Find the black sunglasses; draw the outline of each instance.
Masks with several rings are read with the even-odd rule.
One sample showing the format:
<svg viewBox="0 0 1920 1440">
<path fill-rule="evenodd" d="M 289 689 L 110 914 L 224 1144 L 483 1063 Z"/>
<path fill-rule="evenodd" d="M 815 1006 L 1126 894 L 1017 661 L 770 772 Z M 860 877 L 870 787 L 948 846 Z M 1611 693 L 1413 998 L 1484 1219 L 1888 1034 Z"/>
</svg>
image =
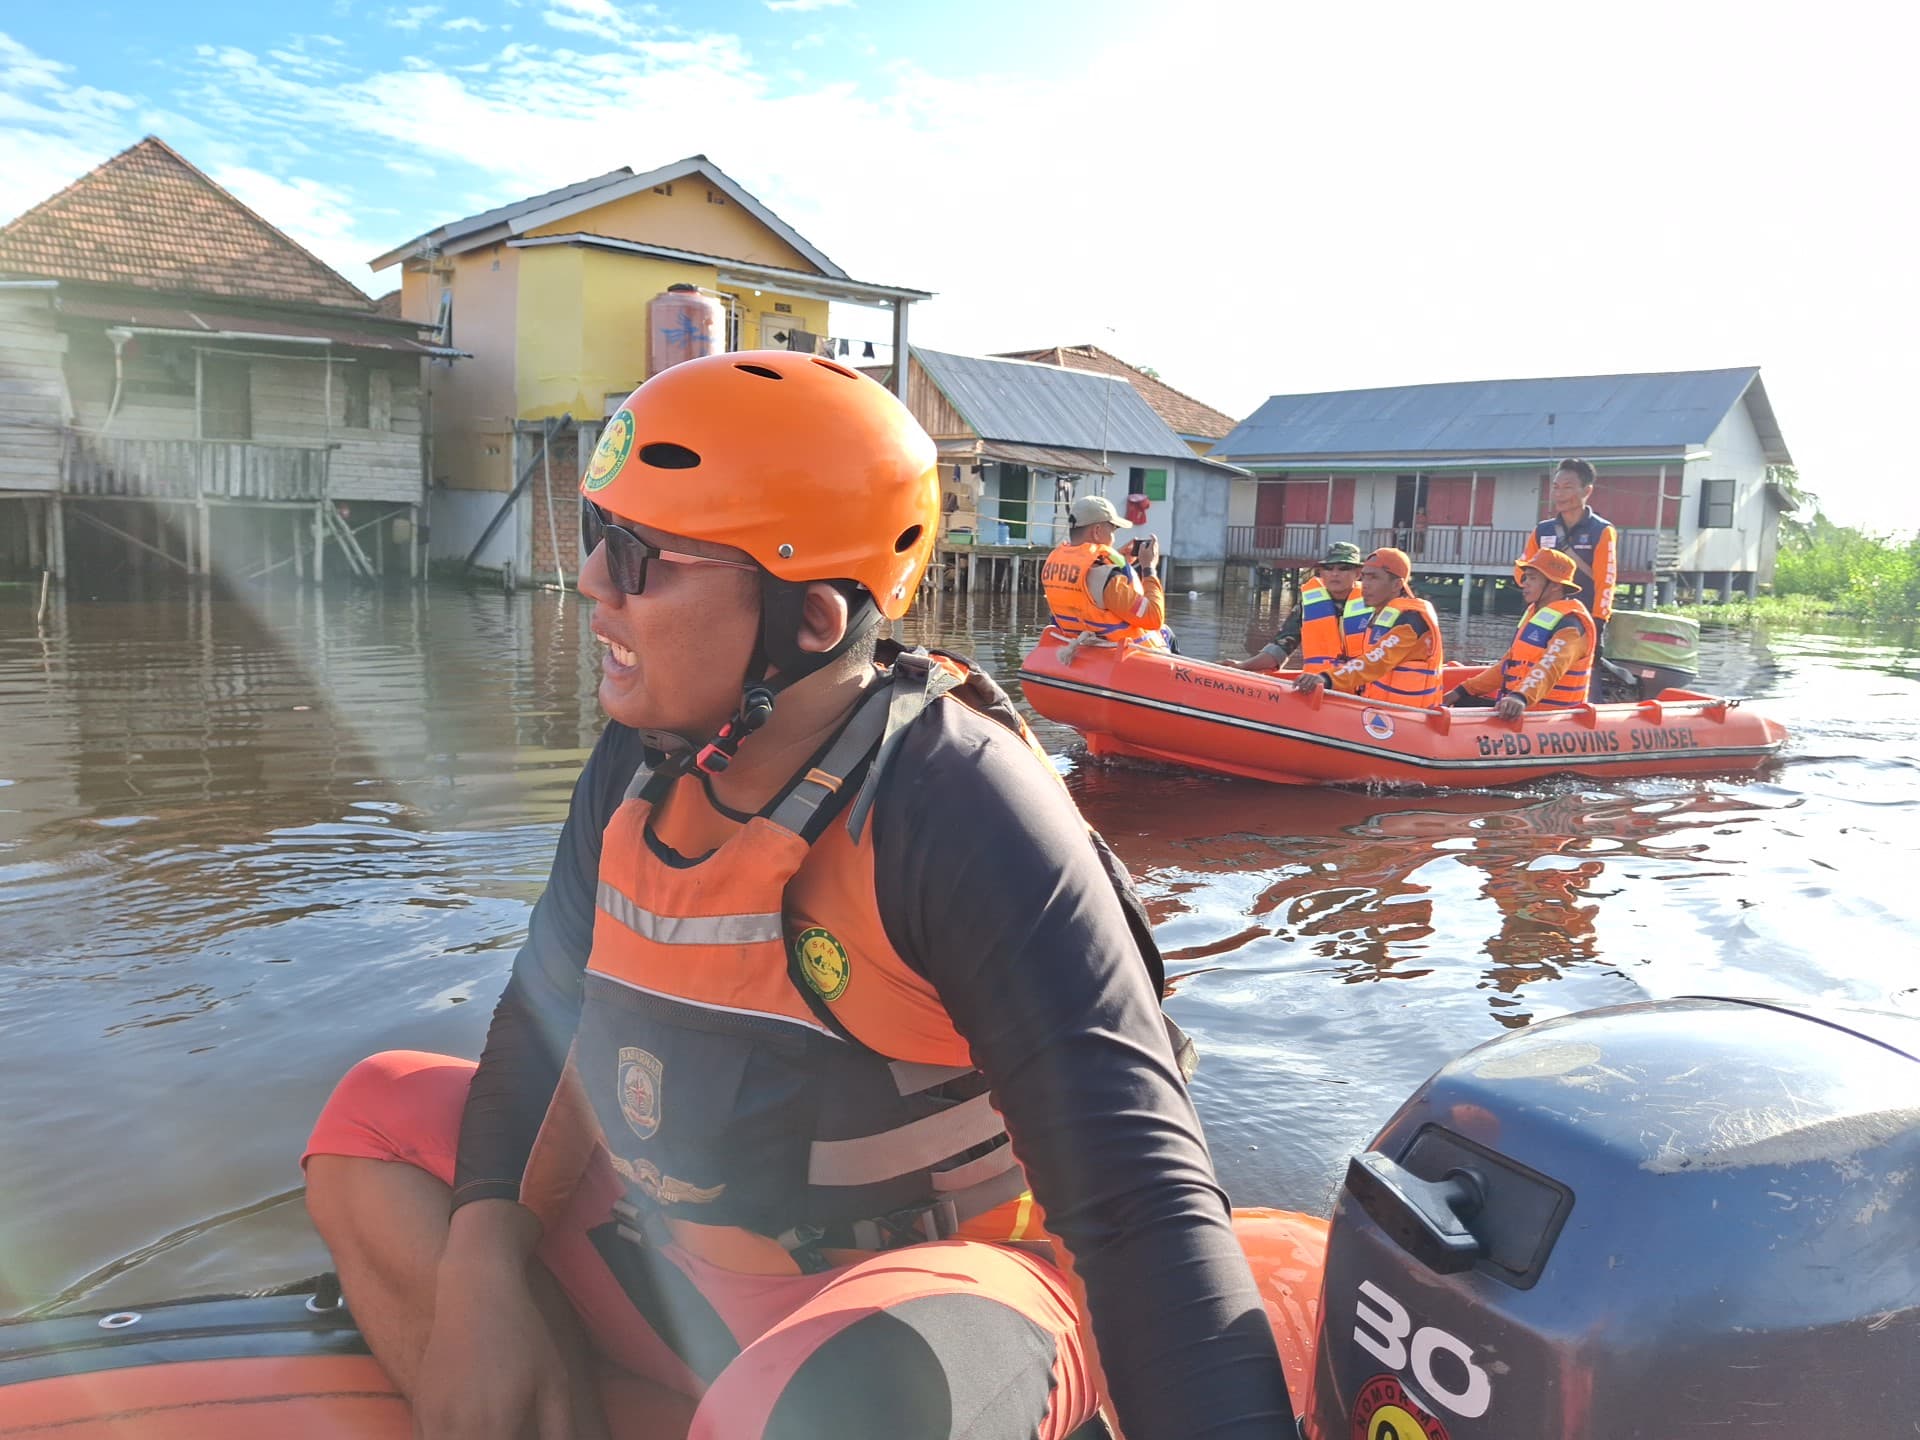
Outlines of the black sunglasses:
<svg viewBox="0 0 1920 1440">
<path fill-rule="evenodd" d="M 629 595 L 638 596 L 644 593 L 649 562 L 656 559 L 675 564 L 754 570 L 760 568 L 754 564 L 693 555 L 656 546 L 614 521 L 595 503 L 583 496 L 581 503 L 581 535 L 584 552 L 589 556 L 604 543 L 609 576 L 616 588 Z"/>
</svg>

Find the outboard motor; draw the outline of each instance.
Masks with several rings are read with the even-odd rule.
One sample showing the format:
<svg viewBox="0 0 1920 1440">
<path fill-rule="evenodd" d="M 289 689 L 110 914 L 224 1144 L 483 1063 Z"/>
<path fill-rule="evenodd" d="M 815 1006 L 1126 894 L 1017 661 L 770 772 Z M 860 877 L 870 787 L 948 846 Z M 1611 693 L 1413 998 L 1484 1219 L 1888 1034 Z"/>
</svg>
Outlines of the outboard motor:
<svg viewBox="0 0 1920 1440">
<path fill-rule="evenodd" d="M 1608 621 L 1597 675 L 1603 700 L 1633 701 L 1656 698 L 1665 689 L 1690 689 L 1697 677 L 1699 623 L 1690 618 L 1633 611 L 1615 611 Z"/>
<path fill-rule="evenodd" d="M 1763 1001 L 1687 999 L 1609 1008 L 1539 1024 L 1483 1045 L 1438 1071 L 1350 1166 L 1332 1218 L 1306 1436 L 1318 1440 L 1665 1440 L 1683 1436 L 1890 1437 L 1920 1428 L 1920 1017 Z"/>
</svg>

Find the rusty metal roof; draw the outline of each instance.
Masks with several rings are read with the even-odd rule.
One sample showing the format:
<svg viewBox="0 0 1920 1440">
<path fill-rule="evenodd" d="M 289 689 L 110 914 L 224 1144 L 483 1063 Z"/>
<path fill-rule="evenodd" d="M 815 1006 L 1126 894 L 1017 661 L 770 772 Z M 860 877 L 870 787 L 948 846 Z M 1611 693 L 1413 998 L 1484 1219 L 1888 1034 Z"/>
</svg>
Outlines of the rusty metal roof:
<svg viewBox="0 0 1920 1440">
<path fill-rule="evenodd" d="M 197 306 L 141 304 L 118 300 L 80 299 L 61 296 L 57 302 L 60 315 L 97 321 L 135 331 L 164 332 L 215 339 L 248 339 L 294 343 L 323 342 L 344 348 L 385 351 L 418 356 L 455 356 L 465 354 L 418 339 L 419 327 L 406 323 L 382 325 L 380 318 L 368 312 L 364 317 L 316 315 L 304 317 L 214 310 Z M 355 318 L 365 318 L 365 325 L 353 324 Z"/>
</svg>

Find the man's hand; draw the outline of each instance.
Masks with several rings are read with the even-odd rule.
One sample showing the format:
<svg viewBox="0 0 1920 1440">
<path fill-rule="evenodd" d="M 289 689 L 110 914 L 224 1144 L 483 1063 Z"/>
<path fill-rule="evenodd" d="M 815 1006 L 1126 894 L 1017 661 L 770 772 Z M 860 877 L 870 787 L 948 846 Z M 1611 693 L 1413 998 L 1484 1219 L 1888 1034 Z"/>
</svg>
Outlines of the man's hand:
<svg viewBox="0 0 1920 1440">
<path fill-rule="evenodd" d="M 1140 538 L 1136 544 L 1134 560 L 1144 573 L 1151 573 L 1156 566 L 1159 556 L 1159 543 L 1156 536 L 1148 535 Z"/>
<path fill-rule="evenodd" d="M 1518 695 L 1509 694 L 1500 698 L 1493 708 L 1497 717 L 1507 720 L 1515 720 L 1523 716 L 1527 708 L 1527 702 Z"/>
<path fill-rule="evenodd" d="M 1304 695 L 1312 693 L 1326 684 L 1324 677 L 1317 673 L 1307 673 L 1300 676 L 1295 682 L 1295 688 L 1297 692 Z"/>
<path fill-rule="evenodd" d="M 411 1396 L 417 1440 L 573 1440 L 575 1428 L 566 1363 L 531 1288 L 528 1265 L 540 1232 L 538 1221 L 521 1207 L 506 1201 L 482 1201 L 458 1210 L 438 1271 L 432 1327 Z"/>
</svg>

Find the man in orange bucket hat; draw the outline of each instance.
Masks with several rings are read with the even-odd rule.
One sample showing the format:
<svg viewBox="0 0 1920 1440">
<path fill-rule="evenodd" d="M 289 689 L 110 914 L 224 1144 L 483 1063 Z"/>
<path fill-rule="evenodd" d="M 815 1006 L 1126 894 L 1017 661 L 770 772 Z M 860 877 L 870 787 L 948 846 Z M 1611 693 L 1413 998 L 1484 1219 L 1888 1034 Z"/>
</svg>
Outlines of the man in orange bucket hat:
<svg viewBox="0 0 1920 1440">
<path fill-rule="evenodd" d="M 1445 700 L 1448 705 L 1470 705 L 1490 699 L 1497 714 L 1506 719 L 1517 718 L 1531 708 L 1572 708 L 1586 703 L 1592 662 L 1597 650 L 1596 624 L 1579 597 L 1578 569 L 1574 557 L 1560 550 L 1545 549 L 1520 557 L 1513 573 L 1529 605 L 1506 655 L 1454 689 Z"/>
</svg>

